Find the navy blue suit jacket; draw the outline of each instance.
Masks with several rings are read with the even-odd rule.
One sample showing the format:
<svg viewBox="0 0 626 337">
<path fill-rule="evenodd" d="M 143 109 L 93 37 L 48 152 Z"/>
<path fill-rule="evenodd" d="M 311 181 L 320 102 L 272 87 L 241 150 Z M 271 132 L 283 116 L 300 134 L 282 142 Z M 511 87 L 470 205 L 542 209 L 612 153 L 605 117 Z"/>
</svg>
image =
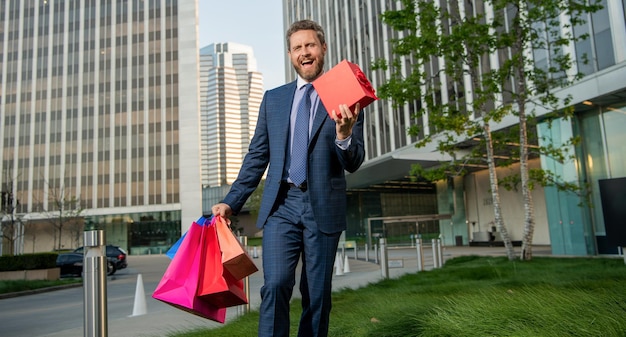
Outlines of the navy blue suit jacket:
<svg viewBox="0 0 626 337">
<path fill-rule="evenodd" d="M 235 215 L 239 212 L 248 198 L 258 185 L 265 170 L 269 166 L 256 226 L 262 229 L 274 207 L 279 191 L 289 148 L 290 118 L 291 109 L 296 88 L 295 81 L 266 92 L 261 104 L 256 129 L 238 176 L 223 202 L 229 205 Z M 316 222 L 321 232 L 334 233 L 346 230 L 346 188 L 345 171 L 352 172 L 356 171 L 364 160 L 365 155 L 363 135 L 363 112 L 359 114 L 358 121 L 353 127 L 350 147 L 346 150 L 342 150 L 335 144 L 336 134 L 336 125 L 320 101 L 312 127 L 309 145 L 308 172 L 307 185 Z"/>
</svg>

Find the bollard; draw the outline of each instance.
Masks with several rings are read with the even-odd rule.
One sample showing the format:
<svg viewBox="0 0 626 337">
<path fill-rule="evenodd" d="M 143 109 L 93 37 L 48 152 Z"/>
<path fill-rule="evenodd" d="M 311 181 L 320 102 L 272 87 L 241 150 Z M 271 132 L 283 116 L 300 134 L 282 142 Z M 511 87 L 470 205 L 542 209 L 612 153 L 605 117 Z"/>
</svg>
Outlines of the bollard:
<svg viewBox="0 0 626 337">
<path fill-rule="evenodd" d="M 424 265 L 423 250 L 422 239 L 417 237 L 416 236 L 415 243 L 417 254 L 417 272 L 424 271 Z"/>
<path fill-rule="evenodd" d="M 84 337 L 106 337 L 108 334 L 107 309 L 107 287 L 106 283 L 107 265 L 104 230 L 90 230 L 84 232 L 83 282 L 84 288 Z"/>
<path fill-rule="evenodd" d="M 364 247 L 365 249 L 365 261 L 368 262 L 369 262 L 369 255 L 368 244 L 366 243 Z"/>
<path fill-rule="evenodd" d="M 386 239 L 384 238 L 380 238 L 379 240 L 381 256 L 381 269 L 382 277 L 385 279 L 389 278 L 389 269 L 387 255 L 387 250 Z"/>
<path fill-rule="evenodd" d="M 379 262 L 378 249 L 378 245 L 375 245 L 374 248 L 375 259 L 375 263 L 378 264 Z"/>
<path fill-rule="evenodd" d="M 438 262 L 439 260 L 437 254 L 438 251 L 437 246 L 437 241 L 436 239 L 432 239 L 432 247 L 433 264 L 433 268 L 438 268 Z"/>
<path fill-rule="evenodd" d="M 438 265 L 440 268 L 443 267 L 443 261 L 442 244 L 441 239 L 438 239 L 437 242 L 437 249 L 438 255 L 437 253 L 438 261 Z"/>
<path fill-rule="evenodd" d="M 249 278 L 247 275 L 243 280 L 244 293 L 245 293 L 246 298 L 250 299 L 250 293 Z M 248 303 L 239 306 L 239 310 L 237 311 L 241 311 L 242 315 L 245 314 L 249 313 L 251 309 L 250 302 L 249 299 L 248 302 Z M 248 247 L 248 240 L 247 236 L 239 236 L 239 240 L 243 247 L 244 247 L 244 251 L 247 251 Z"/>
</svg>

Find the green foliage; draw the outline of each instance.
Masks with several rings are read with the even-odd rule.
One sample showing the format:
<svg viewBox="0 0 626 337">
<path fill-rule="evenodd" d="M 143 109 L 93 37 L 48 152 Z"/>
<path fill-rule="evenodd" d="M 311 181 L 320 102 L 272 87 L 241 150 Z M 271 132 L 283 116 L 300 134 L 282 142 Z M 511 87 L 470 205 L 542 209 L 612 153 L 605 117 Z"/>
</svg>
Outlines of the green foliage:
<svg viewBox="0 0 626 337">
<path fill-rule="evenodd" d="M 331 315 L 329 336 L 346 337 L 354 336 L 389 337 L 423 336 L 623 336 L 626 326 L 623 316 L 626 311 L 626 267 L 621 259 L 601 258 L 569 258 L 537 257 L 533 260 L 511 262 L 505 257 L 463 256 L 446 261 L 444 268 L 406 275 L 396 279 L 387 279 L 356 290 L 348 289 L 333 293 L 333 307 Z M 255 311 L 218 328 L 196 330 L 192 333 L 171 334 L 170 336 L 256 336 L 259 316 Z M 301 307 L 300 300 L 292 300 L 290 317 L 291 331 L 295 336 Z"/>
<path fill-rule="evenodd" d="M 10 256 L 0 256 L 0 271 L 32 270 L 54 268 L 56 267 L 56 259 L 59 254 L 53 253 L 37 253 L 35 254 L 29 254 Z"/>
<path fill-rule="evenodd" d="M 571 97 L 560 98 L 553 94 L 555 90 L 571 84 L 581 78 L 581 74 L 571 74 L 574 59 L 566 51 L 570 45 L 588 36 L 575 36 L 569 31 L 563 32 L 559 18 L 569 15 L 569 28 L 585 24 L 585 15 L 601 8 L 598 1 L 533 0 L 529 1 L 499 0 L 486 1 L 496 14 L 493 18 L 478 9 L 469 15 L 467 2 L 463 12 L 459 1 L 448 1 L 448 7 L 440 7 L 438 3 L 430 0 L 401 0 L 400 8 L 383 13 L 381 17 L 384 23 L 402 36 L 392 39 L 393 53 L 391 60 L 378 59 L 373 64 L 373 69 L 390 70 L 391 75 L 379 89 L 380 98 L 391 99 L 395 108 L 400 107 L 409 102 L 420 101 L 422 109 L 418 114 L 428 114 L 429 132 L 415 144 L 419 147 L 438 141 L 438 150 L 454 158 L 444 169 L 433 168 L 436 172 L 420 176 L 428 179 L 441 177 L 443 172 L 452 175 L 466 173 L 458 167 L 484 161 L 485 151 L 460 151 L 460 145 L 467 139 L 486 139 L 487 125 L 492 122 L 499 122 L 508 115 L 516 115 L 531 126 L 535 125 L 534 109 L 559 112 L 557 118 L 570 118 L 573 110 L 569 105 Z M 519 161 L 526 153 L 506 144 L 518 144 L 519 148 L 526 146 L 518 133 L 505 138 L 494 137 L 493 144 L 495 150 Z M 533 156 L 548 155 L 564 161 L 570 158 L 562 149 L 548 146 L 534 149 Z M 548 65 L 536 64 L 528 50 L 550 54 Z M 558 184 L 561 179 L 546 171 L 536 184 Z M 411 125 L 407 132 L 413 136 L 424 135 L 421 125 Z M 485 65 L 491 55 L 500 55 L 496 70 Z M 496 165 L 505 166 L 513 162 L 498 160 Z M 412 174 L 424 174 L 425 170 L 416 167 Z M 480 142 L 471 145 L 476 148 L 487 144 Z M 447 101 L 443 101 L 443 93 L 447 93 Z M 561 184 L 567 188 L 576 186 Z"/>
<path fill-rule="evenodd" d="M 265 179 L 262 179 L 255 191 L 253 192 L 249 198 L 246 203 L 246 205 L 249 209 L 253 217 L 257 216 L 259 211 L 265 184 Z"/>
<path fill-rule="evenodd" d="M 17 292 L 47 288 L 61 286 L 71 284 L 82 284 L 82 278 L 67 278 L 69 279 L 55 280 L 8 280 L 0 281 L 0 294 L 16 293 Z"/>
</svg>

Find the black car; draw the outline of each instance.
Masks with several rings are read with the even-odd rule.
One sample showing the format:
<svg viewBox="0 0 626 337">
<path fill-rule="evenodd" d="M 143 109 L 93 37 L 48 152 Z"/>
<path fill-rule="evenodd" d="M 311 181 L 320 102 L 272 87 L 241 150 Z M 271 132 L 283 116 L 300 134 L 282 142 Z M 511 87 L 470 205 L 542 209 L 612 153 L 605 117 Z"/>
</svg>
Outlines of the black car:
<svg viewBox="0 0 626 337">
<path fill-rule="evenodd" d="M 74 275 L 81 276 L 83 271 L 83 257 L 84 247 L 81 247 L 69 253 L 63 253 L 58 255 L 56 263 L 60 270 L 60 274 L 64 276 Z M 122 248 L 111 245 L 106 245 L 107 265 L 107 275 L 113 275 L 118 269 L 123 269 L 127 267 L 127 253 Z"/>
<path fill-rule="evenodd" d="M 73 253 L 63 253 L 58 255 L 56 260 L 56 264 L 60 269 L 60 276 L 81 276 L 83 268 L 83 254 Z"/>
<path fill-rule="evenodd" d="M 113 273 L 118 270 L 123 269 L 127 267 L 127 254 L 125 250 L 117 246 L 111 245 L 106 245 L 106 254 L 108 261 L 112 262 L 114 269 Z M 76 249 L 75 248 L 74 253 L 83 254 L 84 247 L 80 247 Z"/>
</svg>

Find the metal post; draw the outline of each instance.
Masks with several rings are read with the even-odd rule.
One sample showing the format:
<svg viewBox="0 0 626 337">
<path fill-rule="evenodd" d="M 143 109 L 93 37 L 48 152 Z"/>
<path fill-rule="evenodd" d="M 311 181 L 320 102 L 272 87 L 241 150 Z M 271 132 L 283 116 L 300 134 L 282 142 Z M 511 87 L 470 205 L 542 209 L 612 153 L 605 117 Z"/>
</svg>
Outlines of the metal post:
<svg viewBox="0 0 626 337">
<path fill-rule="evenodd" d="M 433 262 L 433 266 L 435 269 L 438 268 L 438 262 L 439 260 L 437 254 L 438 250 L 437 249 L 437 241 L 436 239 L 432 239 L 432 250 Z"/>
<path fill-rule="evenodd" d="M 381 267 L 382 277 L 385 279 L 389 277 L 389 270 L 388 261 L 387 250 L 386 239 L 384 238 L 380 238 L 379 241 L 380 245 L 381 257 Z"/>
<path fill-rule="evenodd" d="M 248 303 L 240 306 L 239 307 L 242 312 L 242 314 L 246 314 L 250 312 L 251 309 L 250 304 L 250 293 L 249 278 L 247 275 L 243 280 L 244 292 L 248 301 Z M 244 248 L 246 252 L 248 248 L 248 240 L 247 236 L 239 236 L 239 239 Z"/>
<path fill-rule="evenodd" d="M 375 259 L 375 263 L 378 264 L 379 262 L 378 245 L 378 244 L 374 246 Z"/>
<path fill-rule="evenodd" d="M 107 308 L 107 288 L 106 284 L 107 264 L 104 230 L 90 230 L 84 232 L 84 245 L 83 272 L 84 294 L 84 337 L 106 337 L 108 333 Z"/>
<path fill-rule="evenodd" d="M 441 239 L 438 239 L 437 242 L 437 249 L 438 255 L 437 253 L 438 261 L 438 265 L 440 268 L 443 267 L 443 256 L 442 247 L 442 243 Z"/>
<path fill-rule="evenodd" d="M 369 255 L 368 244 L 366 243 L 364 247 L 365 247 L 365 261 L 368 262 L 369 262 Z"/>
<path fill-rule="evenodd" d="M 424 263 L 423 252 L 422 239 L 417 237 L 416 236 L 415 243 L 417 254 L 417 272 L 424 271 Z"/>
</svg>

